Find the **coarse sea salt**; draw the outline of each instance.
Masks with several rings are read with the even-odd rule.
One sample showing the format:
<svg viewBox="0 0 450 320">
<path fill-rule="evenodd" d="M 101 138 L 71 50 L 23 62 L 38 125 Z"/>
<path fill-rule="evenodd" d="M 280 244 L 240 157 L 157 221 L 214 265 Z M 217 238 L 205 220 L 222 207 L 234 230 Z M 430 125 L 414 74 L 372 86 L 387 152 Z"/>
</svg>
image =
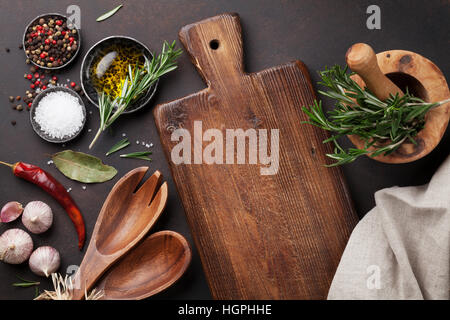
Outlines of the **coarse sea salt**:
<svg viewBox="0 0 450 320">
<path fill-rule="evenodd" d="M 61 92 L 52 92 L 43 97 L 36 108 L 34 119 L 39 125 L 42 131 L 52 138 L 61 139 L 65 137 L 70 137 L 77 133 L 83 124 L 84 117 L 82 107 L 77 98 L 69 93 L 59 91 Z"/>
</svg>

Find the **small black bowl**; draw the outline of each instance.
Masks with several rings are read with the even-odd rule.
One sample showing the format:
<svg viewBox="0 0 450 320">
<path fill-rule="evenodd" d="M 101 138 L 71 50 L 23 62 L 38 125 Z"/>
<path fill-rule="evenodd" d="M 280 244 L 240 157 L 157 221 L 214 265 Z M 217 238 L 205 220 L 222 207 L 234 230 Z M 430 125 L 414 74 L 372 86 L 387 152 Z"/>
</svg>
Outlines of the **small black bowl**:
<svg viewBox="0 0 450 320">
<path fill-rule="evenodd" d="M 128 47 L 133 46 L 138 48 L 148 60 L 151 60 L 153 56 L 151 52 L 144 44 L 133 38 L 125 36 L 111 36 L 101 40 L 92 46 L 86 54 L 83 60 L 80 72 L 81 85 L 84 92 L 89 101 L 98 107 L 98 94 L 91 80 L 89 71 L 94 60 L 100 54 L 104 54 L 104 50 L 109 48 L 111 45 L 115 44 Z M 159 78 L 153 86 L 149 88 L 146 94 L 144 94 L 130 105 L 123 113 L 132 113 L 142 108 L 149 103 L 156 92 L 159 80 Z"/>
<path fill-rule="evenodd" d="M 49 67 L 45 65 L 43 66 L 38 64 L 34 62 L 30 56 L 26 54 L 26 41 L 27 41 L 26 37 L 28 29 L 42 18 L 55 17 L 66 22 L 69 21 L 66 16 L 58 13 L 47 13 L 38 16 L 32 20 L 26 27 L 23 35 L 22 44 L 25 55 L 29 58 L 30 62 L 39 67 L 40 68 L 50 70 L 55 70 L 63 68 L 72 62 L 78 54 L 80 50 L 81 44 L 81 34 L 79 29 L 74 25 L 73 26 L 77 31 L 78 38 L 77 43 L 77 49 L 72 55 L 70 59 L 65 63 L 59 66 L 53 67 Z"/>
<path fill-rule="evenodd" d="M 84 128 L 86 121 L 86 109 L 84 104 L 81 98 L 75 91 L 65 87 L 59 87 L 55 87 L 49 88 L 43 91 L 36 96 L 32 104 L 30 111 L 30 118 L 31 124 L 33 128 L 37 135 L 38 135 L 43 139 L 49 142 L 56 143 L 64 143 L 72 140 L 78 136 Z M 57 92 L 59 91 L 66 92 L 72 95 L 78 99 L 78 101 L 82 107 L 83 117 L 83 122 L 80 128 L 74 135 L 70 136 L 66 136 L 60 139 L 54 138 L 45 133 L 41 128 L 39 124 L 35 121 L 34 116 L 35 118 L 36 109 L 43 97 L 47 95 L 52 92 Z"/>
</svg>

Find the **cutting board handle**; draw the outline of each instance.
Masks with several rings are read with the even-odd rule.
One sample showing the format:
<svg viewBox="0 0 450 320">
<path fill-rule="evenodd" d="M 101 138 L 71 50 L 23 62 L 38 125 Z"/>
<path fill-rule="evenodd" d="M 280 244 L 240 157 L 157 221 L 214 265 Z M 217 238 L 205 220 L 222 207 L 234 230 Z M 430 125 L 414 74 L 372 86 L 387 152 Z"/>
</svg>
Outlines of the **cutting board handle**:
<svg viewBox="0 0 450 320">
<path fill-rule="evenodd" d="M 239 16 L 235 13 L 225 13 L 199 22 L 188 25 L 182 28 L 179 33 L 179 37 L 181 41 L 190 55 L 193 63 L 208 85 L 215 82 L 220 82 L 220 79 L 227 78 L 238 78 L 243 72 L 243 53 L 241 28 Z"/>
</svg>

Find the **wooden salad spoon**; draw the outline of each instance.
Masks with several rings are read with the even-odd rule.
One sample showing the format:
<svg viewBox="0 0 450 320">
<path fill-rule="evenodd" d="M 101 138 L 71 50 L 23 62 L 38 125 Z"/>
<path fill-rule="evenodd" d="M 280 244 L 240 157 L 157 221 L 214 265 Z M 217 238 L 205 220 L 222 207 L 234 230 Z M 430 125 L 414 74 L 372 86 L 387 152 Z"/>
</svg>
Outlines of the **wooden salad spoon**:
<svg viewBox="0 0 450 320">
<path fill-rule="evenodd" d="M 73 296 L 75 300 L 82 299 L 109 267 L 117 261 L 141 241 L 159 217 L 166 205 L 168 193 L 166 181 L 159 188 L 162 178 L 161 173 L 157 171 L 135 192 L 138 185 L 148 170 L 148 167 L 139 167 L 129 172 L 117 182 L 109 194 L 102 208 L 98 218 L 86 253 L 80 267 L 75 276 Z"/>
<path fill-rule="evenodd" d="M 191 260 L 191 249 L 186 239 L 179 233 L 172 231 L 160 231 L 149 236 L 141 242 L 108 270 L 95 286 L 97 290 L 103 293 L 101 300 L 139 300 L 149 297 L 166 289 L 176 282 L 185 272 Z"/>
</svg>

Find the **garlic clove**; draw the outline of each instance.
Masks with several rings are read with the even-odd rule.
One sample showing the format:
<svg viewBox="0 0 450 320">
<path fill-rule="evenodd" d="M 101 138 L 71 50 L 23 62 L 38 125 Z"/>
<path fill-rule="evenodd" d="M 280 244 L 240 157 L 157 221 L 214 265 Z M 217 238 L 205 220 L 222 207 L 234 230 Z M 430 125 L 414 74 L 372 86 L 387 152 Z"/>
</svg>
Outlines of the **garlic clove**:
<svg viewBox="0 0 450 320">
<path fill-rule="evenodd" d="M 60 265 L 60 256 L 58 251 L 52 247 L 48 246 L 43 246 L 36 249 L 31 255 L 29 261 L 29 266 L 32 272 L 36 274 L 36 275 L 48 277 L 51 274 L 57 271 Z"/>
<path fill-rule="evenodd" d="M 32 201 L 26 205 L 22 217 L 22 221 L 26 228 L 31 232 L 35 234 L 39 234 L 44 232 L 48 230 L 52 224 L 53 216 L 51 208 L 45 203 L 41 201 Z"/>
<path fill-rule="evenodd" d="M 29 234 L 24 231 L 20 229 L 9 229 L 3 233 L 0 237 L 0 260 L 6 263 L 13 264 L 20 264 L 26 261 L 30 256 L 33 249 L 33 243 L 32 239 Z"/>
<path fill-rule="evenodd" d="M 1 208 L 0 218 L 0 222 L 7 223 L 15 220 L 21 215 L 24 210 L 22 204 L 16 201 L 11 201 L 4 205 L 2 209 Z"/>
</svg>

